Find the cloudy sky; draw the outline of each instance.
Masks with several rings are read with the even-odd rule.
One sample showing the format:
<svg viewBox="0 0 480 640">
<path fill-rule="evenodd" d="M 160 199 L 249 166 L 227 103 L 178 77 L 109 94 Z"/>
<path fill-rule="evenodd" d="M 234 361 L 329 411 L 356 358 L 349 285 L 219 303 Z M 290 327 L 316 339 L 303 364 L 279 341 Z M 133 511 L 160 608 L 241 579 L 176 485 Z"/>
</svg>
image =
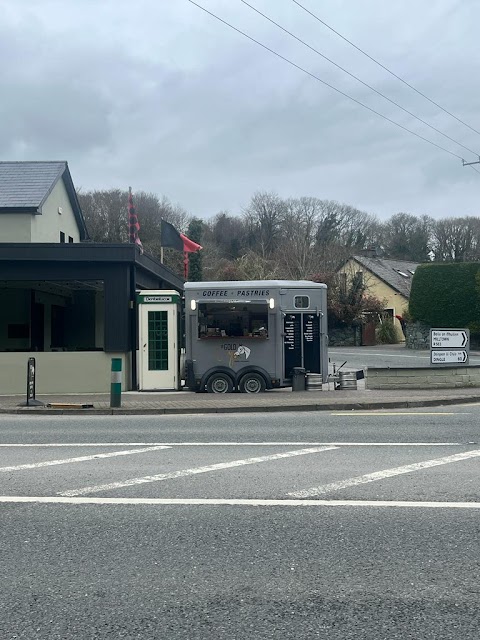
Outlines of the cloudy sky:
<svg viewBox="0 0 480 640">
<path fill-rule="evenodd" d="M 460 160 L 396 127 L 286 63 L 183 0 L 0 0 L 0 160 L 68 160 L 76 188 L 89 189 L 118 187 L 162 193 L 197 216 L 208 217 L 223 209 L 238 215 L 255 191 L 274 191 L 285 197 L 306 195 L 345 202 L 385 218 L 400 211 L 436 217 L 480 215 L 480 175 L 462 164 Z M 479 0 L 323 0 L 301 0 L 302 4 L 349 39 L 452 113 L 480 132 L 480 107 L 478 39 Z M 248 0 L 255 7 L 343 67 L 463 145 L 480 154 L 480 135 L 453 119 L 367 59 L 289 0 Z M 432 130 L 354 80 L 253 11 L 239 0 L 197 0 L 198 3 L 315 75 L 395 121 L 469 161 L 476 156 Z"/>
</svg>

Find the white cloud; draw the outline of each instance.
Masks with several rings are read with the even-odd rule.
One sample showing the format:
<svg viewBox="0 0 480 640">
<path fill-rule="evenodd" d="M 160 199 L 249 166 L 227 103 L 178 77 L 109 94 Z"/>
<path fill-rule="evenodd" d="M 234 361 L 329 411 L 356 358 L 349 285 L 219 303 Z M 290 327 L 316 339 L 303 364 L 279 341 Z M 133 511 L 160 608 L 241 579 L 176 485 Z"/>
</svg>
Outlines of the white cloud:
<svg viewBox="0 0 480 640">
<path fill-rule="evenodd" d="M 371 114 L 215 21 L 185 0 L 102 0 L 6 0 L 0 35 L 1 70 L 0 133 L 2 159 L 68 159 L 75 183 L 85 189 L 130 186 L 167 195 L 197 215 L 211 215 L 223 208 L 237 213 L 256 189 L 273 190 L 287 196 L 309 195 L 343 201 L 385 217 L 399 211 L 438 216 L 477 214 L 480 176 L 449 156 Z M 476 54 L 480 5 L 472 0 L 438 0 L 427 5 L 409 0 L 399 3 L 369 0 L 359 3 L 331 0 L 320 5 L 309 0 L 303 4 L 431 97 L 480 130 L 480 96 L 476 86 L 480 63 Z M 418 96 L 339 39 L 288 0 L 248 0 L 257 7 L 336 61 L 466 146 L 480 150 L 480 137 Z M 465 152 L 404 114 L 284 34 L 238 1 L 198 0 L 203 5 L 322 78 L 407 127 L 462 156 Z"/>
</svg>

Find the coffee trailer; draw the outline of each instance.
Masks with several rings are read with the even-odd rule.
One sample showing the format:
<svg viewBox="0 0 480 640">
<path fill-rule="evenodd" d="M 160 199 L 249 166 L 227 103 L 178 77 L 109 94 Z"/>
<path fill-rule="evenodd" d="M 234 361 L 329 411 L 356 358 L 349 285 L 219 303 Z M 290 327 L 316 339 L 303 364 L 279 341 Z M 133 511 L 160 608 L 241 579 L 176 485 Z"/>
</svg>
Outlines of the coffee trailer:
<svg viewBox="0 0 480 640">
<path fill-rule="evenodd" d="M 327 333 L 327 288 L 325 284 L 303 281 L 271 280 L 264 281 L 185 282 L 185 370 L 186 386 L 192 390 L 225 393 L 235 391 L 257 393 L 266 389 L 292 386 L 293 368 L 300 367 L 311 373 L 321 374 L 323 382 L 327 382 L 328 370 Z"/>
</svg>

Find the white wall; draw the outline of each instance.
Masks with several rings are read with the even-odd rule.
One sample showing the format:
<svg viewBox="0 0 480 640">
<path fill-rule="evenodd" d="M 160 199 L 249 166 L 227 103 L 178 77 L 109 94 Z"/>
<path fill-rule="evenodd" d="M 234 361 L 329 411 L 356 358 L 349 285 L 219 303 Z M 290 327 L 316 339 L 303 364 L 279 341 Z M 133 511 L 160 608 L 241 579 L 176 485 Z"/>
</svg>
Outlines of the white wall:
<svg viewBox="0 0 480 640">
<path fill-rule="evenodd" d="M 8 352 L 0 354 L 0 395 L 26 394 L 26 382 L 28 358 L 33 356 L 36 360 L 36 394 L 110 393 L 111 379 L 111 359 L 115 357 L 122 357 L 122 390 L 126 390 L 126 381 L 130 376 L 129 370 L 130 354 L 95 352 L 43 352 L 21 353 Z"/>
<path fill-rule="evenodd" d="M 0 242 L 13 243 L 13 242 L 24 243 L 34 242 L 43 243 L 60 243 L 60 231 L 64 231 L 66 243 L 71 236 L 74 242 L 80 242 L 80 235 L 75 218 L 63 180 L 60 179 L 43 205 L 41 214 L 21 213 L 10 213 L 0 214 Z M 57 213 L 60 207 L 63 214 Z"/>
<path fill-rule="evenodd" d="M 71 206 L 65 186 L 62 179 L 60 179 L 48 197 L 42 208 L 42 215 L 31 215 L 31 242 L 45 243 L 50 242 L 56 243 L 60 242 L 60 231 L 65 232 L 65 242 L 68 242 L 69 236 L 73 238 L 74 242 L 80 242 L 80 236 L 76 220 Z M 59 206 L 62 210 L 62 214 L 58 213 Z"/>
<path fill-rule="evenodd" d="M 27 243 L 31 242 L 31 222 L 32 214 L 26 213 L 2 213 L 0 216 L 0 242 L 5 243 L 10 243 L 15 242 L 22 243 Z"/>
</svg>

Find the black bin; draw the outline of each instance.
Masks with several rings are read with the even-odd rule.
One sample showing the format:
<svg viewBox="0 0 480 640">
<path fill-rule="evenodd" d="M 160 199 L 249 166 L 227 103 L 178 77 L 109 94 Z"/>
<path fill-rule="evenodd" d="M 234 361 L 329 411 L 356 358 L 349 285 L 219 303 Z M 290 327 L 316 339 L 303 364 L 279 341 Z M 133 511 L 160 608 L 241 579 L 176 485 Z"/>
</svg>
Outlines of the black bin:
<svg viewBox="0 0 480 640">
<path fill-rule="evenodd" d="M 292 391 L 306 391 L 306 372 L 305 368 L 295 367 L 292 372 Z"/>
</svg>

